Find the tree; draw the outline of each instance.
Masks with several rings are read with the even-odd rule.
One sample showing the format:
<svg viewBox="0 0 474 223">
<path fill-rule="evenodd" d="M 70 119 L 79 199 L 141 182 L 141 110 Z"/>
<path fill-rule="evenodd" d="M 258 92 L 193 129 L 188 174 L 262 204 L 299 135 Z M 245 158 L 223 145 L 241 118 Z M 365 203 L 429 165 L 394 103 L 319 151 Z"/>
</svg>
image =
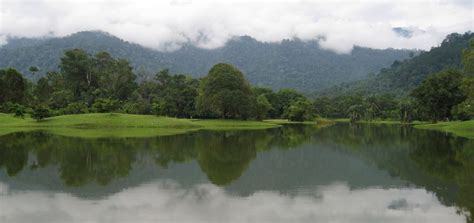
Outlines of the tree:
<svg viewBox="0 0 474 223">
<path fill-rule="evenodd" d="M 350 122 L 356 122 L 361 120 L 364 114 L 365 110 L 364 106 L 359 104 L 358 105 L 354 105 L 350 106 L 348 110 L 349 114 Z"/>
<path fill-rule="evenodd" d="M 14 111 L 14 115 L 15 117 L 24 118 L 26 113 L 26 109 L 23 105 L 17 104 L 15 104 Z"/>
<path fill-rule="evenodd" d="M 198 109 L 202 115 L 210 117 L 220 117 L 226 119 L 246 119 L 250 117 L 252 113 L 252 107 L 254 104 L 252 92 L 248 82 L 240 71 L 232 65 L 220 63 L 213 66 L 210 70 L 208 74 L 203 80 L 199 91 L 198 102 Z"/>
<path fill-rule="evenodd" d="M 312 104 L 307 100 L 303 99 L 299 99 L 299 100 L 292 102 L 285 112 L 285 116 L 291 121 L 306 121 L 311 120 L 315 118 L 315 113 L 314 115 Z"/>
<path fill-rule="evenodd" d="M 100 98 L 96 100 L 92 106 L 94 111 L 100 113 L 113 112 L 118 110 L 120 106 L 119 101 L 115 99 L 105 98 Z"/>
<path fill-rule="evenodd" d="M 435 74 L 424 81 L 411 94 L 416 100 L 416 101 L 419 106 L 423 116 L 422 118 L 434 121 L 448 119 L 452 117 L 451 111 L 453 107 L 465 100 L 466 96 L 460 87 L 462 82 L 463 77 L 461 73 L 455 70 L 448 70 Z"/>
<path fill-rule="evenodd" d="M 39 79 L 36 86 L 34 90 L 34 94 L 41 103 L 47 102 L 49 99 L 52 92 L 52 88 L 50 86 L 48 82 L 48 79 L 44 77 L 43 77 Z"/>
<path fill-rule="evenodd" d="M 35 73 L 39 71 L 39 68 L 36 66 L 33 66 L 29 67 L 29 69 L 30 73 L 31 72 L 34 77 Z"/>
<path fill-rule="evenodd" d="M 468 48 L 463 50 L 462 55 L 462 62 L 464 66 L 464 73 L 469 76 L 472 77 L 474 77 L 474 38 L 471 38 L 469 41 L 469 46 Z"/>
<path fill-rule="evenodd" d="M 88 91 L 93 87 L 98 87 L 98 76 L 94 75 L 92 67 L 93 61 L 90 56 L 84 50 L 78 49 L 73 49 L 65 52 L 63 57 L 60 58 L 61 62 L 59 66 L 62 74 L 64 75 L 64 79 L 66 84 L 73 92 L 76 99 L 79 99 L 83 93 Z"/>
<path fill-rule="evenodd" d="M 0 69 L 0 84 L 2 85 L 0 91 L 0 105 L 6 102 L 19 103 L 23 103 L 26 96 L 26 89 L 27 83 L 22 74 L 21 74 L 16 70 L 12 68 L 6 69 Z"/>
<path fill-rule="evenodd" d="M 121 59 L 114 59 L 109 53 L 105 52 L 100 52 L 93 57 L 95 58 L 91 58 L 92 62 L 93 69 L 92 71 L 95 76 L 97 76 L 100 89 L 104 90 L 105 94 L 100 97 L 111 97 L 115 99 L 122 100 L 126 100 L 130 95 L 137 87 L 135 81 L 137 76 L 133 73 L 132 68 L 127 60 Z"/>
<path fill-rule="evenodd" d="M 268 113 L 272 108 L 272 106 L 267 99 L 264 94 L 260 95 L 256 98 L 256 119 L 258 120 L 262 120 L 266 118 Z"/>
<path fill-rule="evenodd" d="M 409 99 L 404 99 L 399 102 L 399 109 L 400 121 L 403 123 L 411 123 L 414 117 L 415 110 L 415 106 L 413 101 Z"/>
<path fill-rule="evenodd" d="M 43 104 L 36 105 L 38 106 L 33 107 L 33 111 L 31 115 L 32 118 L 38 121 L 38 122 L 43 120 L 45 118 L 50 117 L 50 112 L 49 107 Z"/>
<path fill-rule="evenodd" d="M 462 83 L 460 88 L 463 91 L 466 98 L 463 102 L 457 105 L 453 108 L 452 112 L 456 119 L 465 120 L 474 119 L 474 78 L 465 78 Z"/>
<path fill-rule="evenodd" d="M 272 105 L 275 111 L 275 116 L 280 117 L 284 116 L 285 111 L 287 110 L 291 103 L 300 99 L 304 99 L 305 98 L 302 94 L 291 89 L 280 89 L 276 94 L 276 96 L 275 101 L 269 100 Z"/>
</svg>

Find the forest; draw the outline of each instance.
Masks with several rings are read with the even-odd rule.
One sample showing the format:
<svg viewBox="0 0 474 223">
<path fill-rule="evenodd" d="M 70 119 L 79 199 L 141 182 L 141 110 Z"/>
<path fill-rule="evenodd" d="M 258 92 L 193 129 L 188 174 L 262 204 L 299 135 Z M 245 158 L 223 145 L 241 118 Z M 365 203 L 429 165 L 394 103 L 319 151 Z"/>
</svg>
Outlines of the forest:
<svg viewBox="0 0 474 223">
<path fill-rule="evenodd" d="M 100 52 L 95 55 L 91 55 L 80 49 L 73 49 L 65 52 L 61 59 L 58 71 L 51 71 L 34 83 L 26 79 L 23 75 L 13 68 L 0 70 L 0 96 L 1 111 L 7 113 L 13 113 L 18 117 L 23 117 L 27 114 L 38 120 L 57 115 L 92 113 L 104 113 L 113 112 L 133 114 L 151 114 L 182 118 L 221 118 L 225 119 L 260 120 L 270 118 L 284 118 L 294 121 L 310 120 L 315 116 L 310 101 L 300 93 L 293 90 L 286 89 L 275 92 L 266 88 L 252 87 L 246 79 L 241 71 L 231 65 L 222 63 L 214 65 L 207 76 L 197 79 L 185 74 L 171 74 L 167 69 L 159 71 L 152 80 L 137 82 L 135 73 L 127 60 L 114 58 L 108 52 Z M 33 66 L 29 70 L 33 76 L 40 68 Z"/>
<path fill-rule="evenodd" d="M 277 43 L 271 43 L 261 42 L 249 36 L 242 36 L 229 40 L 226 45 L 215 49 L 203 49 L 190 44 L 183 45 L 180 49 L 172 51 L 159 51 L 125 41 L 105 32 L 93 31 L 83 31 L 65 37 L 43 38 L 9 38 L 7 44 L 0 47 L 0 67 L 13 67 L 30 79 L 37 80 L 49 71 L 57 69 L 64 51 L 76 48 L 82 49 L 92 55 L 104 51 L 118 58 L 126 58 L 134 68 L 134 72 L 137 76 L 137 80 L 152 79 L 157 71 L 167 69 L 174 74 L 188 74 L 196 78 L 204 76 L 214 64 L 221 63 L 233 64 L 246 74 L 246 78 L 254 85 L 269 87 L 275 90 L 289 88 L 306 93 L 346 81 L 352 81 L 364 79 L 367 74 L 388 66 L 396 60 L 403 60 L 418 53 L 414 50 L 385 49 L 381 50 L 355 46 L 351 53 L 341 54 L 322 48 L 317 41 L 305 41 L 297 39 L 290 39 Z M 33 77 L 27 69 L 33 65 L 40 67 L 40 71 Z"/>
<path fill-rule="evenodd" d="M 444 52 L 458 50 L 456 58 L 460 61 L 461 66 L 443 66 L 449 68 L 423 68 L 435 72 L 426 76 L 420 83 L 406 89 L 406 94 L 368 94 L 357 93 L 332 97 L 307 98 L 304 94 L 291 89 L 281 89 L 277 91 L 267 88 L 252 86 L 242 71 L 233 65 L 222 63 L 215 64 L 204 77 L 196 78 L 186 74 L 173 74 L 167 69 L 157 72 L 152 79 L 137 80 L 137 75 L 128 60 L 114 57 L 106 51 L 92 55 L 81 49 L 66 50 L 61 58 L 57 71 L 49 71 L 35 83 L 31 81 L 15 69 L 9 68 L 0 70 L 0 98 L 1 112 L 15 114 L 18 118 L 29 114 L 38 121 L 51 116 L 90 113 L 109 113 L 150 114 L 181 118 L 258 120 L 269 119 L 287 119 L 291 121 L 313 120 L 317 117 L 332 118 L 348 118 L 352 121 L 397 120 L 408 124 L 414 120 L 431 121 L 468 120 L 474 118 L 474 39 L 471 39 L 467 48 L 460 49 L 459 39 L 464 40 L 467 35 L 450 35 L 440 47 L 393 66 L 402 67 L 410 66 L 428 55 L 432 58 L 436 56 L 438 51 Z M 32 66 L 28 68 L 29 76 L 35 76 L 43 68 Z M 425 65 L 431 63 L 420 63 L 421 68 Z"/>
</svg>

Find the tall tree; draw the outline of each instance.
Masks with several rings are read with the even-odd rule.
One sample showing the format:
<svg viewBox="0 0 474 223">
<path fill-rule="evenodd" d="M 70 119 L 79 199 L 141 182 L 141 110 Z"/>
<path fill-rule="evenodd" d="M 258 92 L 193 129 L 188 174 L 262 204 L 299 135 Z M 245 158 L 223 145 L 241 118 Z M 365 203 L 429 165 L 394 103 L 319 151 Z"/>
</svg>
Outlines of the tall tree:
<svg viewBox="0 0 474 223">
<path fill-rule="evenodd" d="M 34 93 L 38 100 L 43 103 L 48 101 L 52 92 L 52 89 L 48 82 L 48 79 L 44 77 L 43 77 L 39 79 L 33 93 Z"/>
<path fill-rule="evenodd" d="M 59 66 L 61 71 L 64 76 L 65 81 L 67 86 L 73 91 L 76 98 L 79 99 L 81 95 L 90 90 L 98 85 L 98 76 L 94 75 L 92 67 L 93 61 L 90 56 L 84 50 L 78 49 L 73 49 L 65 52 L 63 57 L 61 57 L 61 62 Z"/>
<path fill-rule="evenodd" d="M 423 116 L 427 119 L 434 121 L 447 119 L 452 117 L 451 110 L 454 106 L 465 100 L 464 92 L 460 88 L 464 76 L 459 72 L 455 70 L 448 70 L 435 74 L 427 79 L 418 87 L 414 90 L 411 94 L 417 101 Z"/>
<path fill-rule="evenodd" d="M 26 91 L 27 83 L 22 74 L 21 74 L 16 70 L 12 68 L 7 68 L 9 69 L 4 69 L 0 70 L 0 84 L 3 85 L 0 91 L 0 104 L 7 102 L 18 103 L 23 103 L 26 96 Z"/>
<path fill-rule="evenodd" d="M 240 70 L 231 65 L 221 63 L 213 66 L 206 77 L 202 81 L 198 98 L 198 107 L 201 114 L 208 116 L 219 117 L 224 118 L 245 119 L 250 117 L 252 113 L 252 107 L 254 104 L 254 98 L 249 84 Z"/>
</svg>

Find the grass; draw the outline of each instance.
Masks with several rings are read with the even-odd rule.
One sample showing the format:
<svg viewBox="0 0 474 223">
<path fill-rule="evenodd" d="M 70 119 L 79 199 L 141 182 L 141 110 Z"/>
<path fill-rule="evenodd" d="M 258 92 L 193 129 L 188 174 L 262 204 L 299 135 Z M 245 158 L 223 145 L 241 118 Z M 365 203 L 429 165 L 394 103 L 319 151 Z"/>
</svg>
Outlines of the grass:
<svg viewBox="0 0 474 223">
<path fill-rule="evenodd" d="M 453 133 L 455 135 L 468 138 L 474 139 L 474 120 L 469 120 L 471 121 L 459 121 L 445 122 L 441 122 L 433 124 L 424 124 L 416 125 L 415 128 L 442 131 L 449 133 Z"/>
<path fill-rule="evenodd" d="M 325 126 L 334 124 L 335 122 L 332 120 L 327 119 L 323 118 L 319 118 L 314 121 L 305 121 L 301 122 L 297 121 L 291 121 L 284 119 L 272 119 L 264 120 L 264 122 L 281 125 L 290 124 L 301 124 L 312 125 Z"/>
<path fill-rule="evenodd" d="M 213 130 L 243 130 L 262 129 L 280 127 L 280 125 L 274 123 L 258 121 L 220 120 L 176 119 L 178 118 L 161 117 L 150 115 L 140 115 L 100 113 L 73 115 L 68 115 L 52 117 L 39 122 L 28 117 L 23 119 L 17 118 L 10 114 L 4 114 L 0 113 L 0 136 L 14 132 L 25 131 L 44 130 L 55 134 L 68 136 L 85 137 L 147 137 L 165 135 L 174 135 L 202 129 Z"/>
</svg>

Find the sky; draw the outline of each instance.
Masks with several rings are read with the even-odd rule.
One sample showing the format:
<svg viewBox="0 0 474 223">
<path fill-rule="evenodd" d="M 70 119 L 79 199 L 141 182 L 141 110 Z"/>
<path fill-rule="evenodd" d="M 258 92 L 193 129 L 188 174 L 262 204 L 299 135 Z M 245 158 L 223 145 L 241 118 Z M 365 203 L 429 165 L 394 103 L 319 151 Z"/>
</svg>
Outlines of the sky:
<svg viewBox="0 0 474 223">
<path fill-rule="evenodd" d="M 379 188 L 357 189 L 350 189 L 348 185 L 339 184 L 313 189 L 308 188 L 305 193 L 293 195 L 271 191 L 259 191 L 245 197 L 241 197 L 226 191 L 222 188 L 209 184 L 198 185 L 188 189 L 181 186 L 175 182 L 164 182 L 158 181 L 123 190 L 113 195 L 98 199 L 90 199 L 77 197 L 66 193 L 39 191 L 19 191 L 11 190 L 5 185 L 0 182 L 0 217 L 4 222 L 29 223 L 34 218 L 36 223 L 65 222 L 78 223 L 87 222 L 91 223 L 102 222 L 127 223 L 132 222 L 159 222 L 182 223 L 192 222 L 205 223 L 225 222 L 230 223 L 253 222 L 320 222 L 343 223 L 378 223 L 382 222 L 413 223 L 461 223 L 466 222 L 465 217 L 457 213 L 456 207 L 443 206 L 433 193 L 419 188 L 405 188 L 383 189 Z"/>
<path fill-rule="evenodd" d="M 390 48 L 413 48 L 427 50 L 440 44 L 446 35 L 454 32 L 463 33 L 474 29 L 474 0 L 436 0 L 432 1 L 422 0 L 367 0 L 363 1 L 345 0 L 279 0 L 114 0 L 0 0 L 0 45 L 5 44 L 9 37 L 21 37 L 66 36 L 79 31 L 98 30 L 105 31 L 122 39 L 161 51 L 170 51 L 178 49 L 184 44 L 192 44 L 202 48 L 216 48 L 224 46 L 228 40 L 240 36 L 247 35 L 264 42 L 278 42 L 285 39 L 319 40 L 321 47 L 340 53 L 349 53 L 354 45 L 379 49 Z M 401 35 L 393 30 L 399 26 L 408 31 L 409 35 Z"/>
</svg>

